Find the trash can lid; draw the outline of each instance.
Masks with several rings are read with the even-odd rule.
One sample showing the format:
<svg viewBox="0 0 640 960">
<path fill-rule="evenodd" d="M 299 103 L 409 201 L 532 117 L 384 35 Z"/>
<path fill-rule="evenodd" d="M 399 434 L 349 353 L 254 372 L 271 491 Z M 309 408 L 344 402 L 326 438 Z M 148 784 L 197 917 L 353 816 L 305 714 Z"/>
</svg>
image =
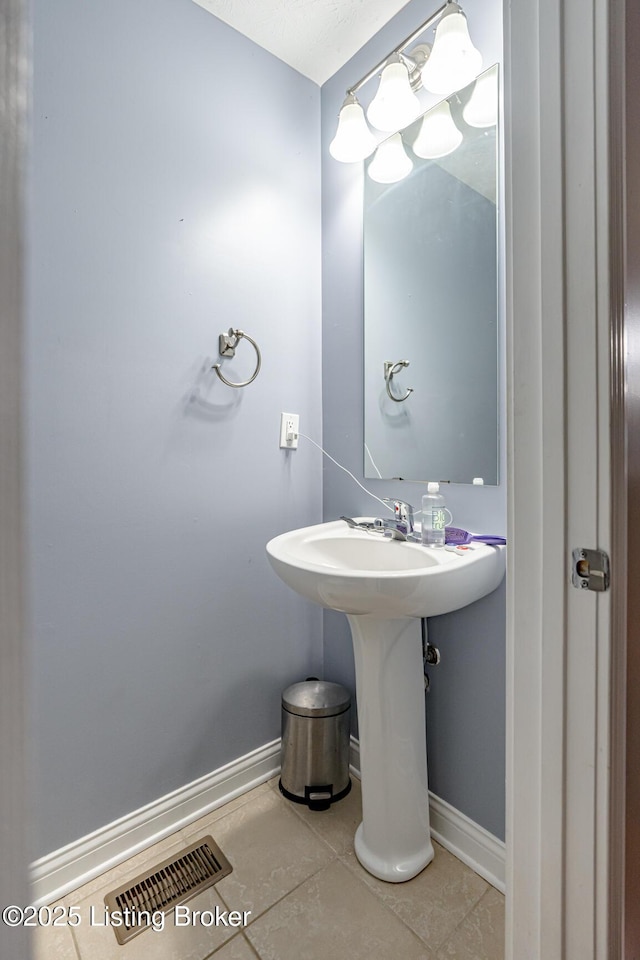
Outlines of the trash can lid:
<svg viewBox="0 0 640 960">
<path fill-rule="evenodd" d="M 310 680 L 296 683 L 288 687 L 282 694 L 282 706 L 289 712 L 298 716 L 317 717 L 333 716 L 345 711 L 350 705 L 351 696 L 348 690 L 339 684 L 333 682 L 318 680 Z"/>
</svg>

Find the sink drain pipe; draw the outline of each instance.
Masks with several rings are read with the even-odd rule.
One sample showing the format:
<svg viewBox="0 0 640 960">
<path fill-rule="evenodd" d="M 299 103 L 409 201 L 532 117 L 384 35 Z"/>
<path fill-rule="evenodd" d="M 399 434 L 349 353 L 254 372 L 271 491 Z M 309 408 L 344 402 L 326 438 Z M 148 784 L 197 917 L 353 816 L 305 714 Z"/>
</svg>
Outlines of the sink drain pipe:
<svg viewBox="0 0 640 960">
<path fill-rule="evenodd" d="M 440 662 L 440 650 L 428 642 L 427 633 L 427 618 L 422 617 L 421 622 L 422 648 L 423 656 L 424 681 L 425 691 L 429 692 L 430 680 L 427 668 L 429 666 L 437 666 Z"/>
</svg>

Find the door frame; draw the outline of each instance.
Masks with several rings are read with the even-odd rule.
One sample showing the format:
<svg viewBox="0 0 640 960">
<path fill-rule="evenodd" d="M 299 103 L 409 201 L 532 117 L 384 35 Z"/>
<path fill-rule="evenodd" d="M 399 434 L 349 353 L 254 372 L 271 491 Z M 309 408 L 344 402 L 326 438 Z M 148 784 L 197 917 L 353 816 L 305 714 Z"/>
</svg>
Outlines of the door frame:
<svg viewBox="0 0 640 960">
<path fill-rule="evenodd" d="M 600 548 L 611 554 L 610 413 L 610 342 L 609 47 L 609 3 L 602 0 L 533 0 L 525 4 L 505 4 L 508 412 L 507 787 L 507 894 L 506 953 L 508 960 L 606 960 L 610 955 L 609 844 L 611 701 L 611 594 L 575 589 L 571 583 L 571 552 L 575 547 Z"/>
<path fill-rule="evenodd" d="M 626 0 L 612 0 L 611 56 L 610 61 L 611 164 L 612 361 L 612 518 L 614 550 L 612 560 L 617 573 L 613 586 L 612 657 L 611 817 L 609 906 L 611 957 L 637 957 L 640 950 L 640 902 L 636 893 L 640 884 L 640 772 L 637 761 L 640 746 L 640 698 L 627 693 L 640 689 L 640 596 L 636 585 L 640 582 L 640 557 L 634 547 L 640 536 L 640 209 L 637 196 L 640 182 L 640 142 L 638 96 L 640 77 L 637 49 L 640 38 L 640 11 L 637 5 Z"/>
</svg>

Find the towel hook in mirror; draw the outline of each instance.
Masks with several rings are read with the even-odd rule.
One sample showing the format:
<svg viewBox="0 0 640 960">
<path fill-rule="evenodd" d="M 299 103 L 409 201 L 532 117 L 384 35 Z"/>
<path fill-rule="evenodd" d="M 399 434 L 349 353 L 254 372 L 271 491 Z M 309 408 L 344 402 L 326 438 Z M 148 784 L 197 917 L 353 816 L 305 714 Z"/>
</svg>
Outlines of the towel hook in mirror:
<svg viewBox="0 0 640 960">
<path fill-rule="evenodd" d="M 384 376 L 387 393 L 391 400 L 398 403 L 406 400 L 413 391 L 413 388 L 407 388 L 406 394 L 401 397 L 394 396 L 391 390 L 391 381 L 394 375 L 399 373 L 402 369 L 409 366 L 410 361 L 406 360 L 401 360 L 396 362 L 384 361 Z"/>
<path fill-rule="evenodd" d="M 246 386 L 255 380 L 261 368 L 261 354 L 258 345 L 251 337 L 241 330 L 230 328 L 227 334 L 222 333 L 219 337 L 219 354 L 223 357 L 234 357 L 236 348 L 241 338 L 247 339 L 254 348 L 256 352 L 257 363 L 255 371 L 250 378 L 245 381 L 238 383 L 228 380 L 221 372 L 219 363 L 214 364 L 212 368 L 222 382 L 231 387 L 237 388 Z"/>
</svg>

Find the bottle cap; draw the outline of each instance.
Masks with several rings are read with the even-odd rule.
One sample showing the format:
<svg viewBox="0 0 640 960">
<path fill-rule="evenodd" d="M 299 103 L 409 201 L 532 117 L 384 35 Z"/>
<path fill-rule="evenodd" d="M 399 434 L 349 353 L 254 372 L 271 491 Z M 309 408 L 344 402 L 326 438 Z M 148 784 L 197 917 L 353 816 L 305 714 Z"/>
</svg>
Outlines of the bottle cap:
<svg viewBox="0 0 640 960">
<path fill-rule="evenodd" d="M 440 488 L 439 486 L 439 482 L 428 482 L 428 484 L 427 489 L 429 493 L 438 493 Z"/>
</svg>

